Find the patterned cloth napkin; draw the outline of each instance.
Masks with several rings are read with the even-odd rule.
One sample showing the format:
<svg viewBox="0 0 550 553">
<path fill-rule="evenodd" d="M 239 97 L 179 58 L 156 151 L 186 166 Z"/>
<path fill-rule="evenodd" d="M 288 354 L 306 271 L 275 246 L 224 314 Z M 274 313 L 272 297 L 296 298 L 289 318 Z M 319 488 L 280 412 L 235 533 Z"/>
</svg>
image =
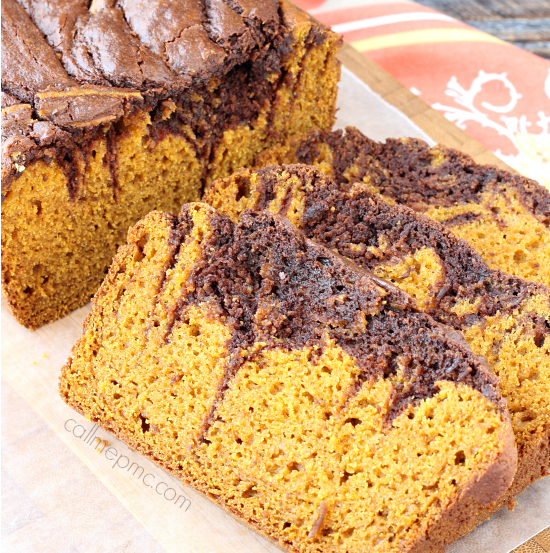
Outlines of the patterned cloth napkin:
<svg viewBox="0 0 550 553">
<path fill-rule="evenodd" d="M 342 35 L 345 40 L 384 69 L 435 109 L 484 145 L 517 171 L 550 188 L 550 62 L 527 52 L 431 9 L 407 0 L 293 0 L 301 7 Z"/>
</svg>

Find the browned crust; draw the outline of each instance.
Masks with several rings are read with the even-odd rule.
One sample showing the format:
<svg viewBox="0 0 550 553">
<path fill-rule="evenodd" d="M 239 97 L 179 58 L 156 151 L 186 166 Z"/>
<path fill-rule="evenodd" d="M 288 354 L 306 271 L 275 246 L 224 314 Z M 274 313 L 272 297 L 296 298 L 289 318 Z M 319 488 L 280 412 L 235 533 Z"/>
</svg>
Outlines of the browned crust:
<svg viewBox="0 0 550 553">
<path fill-rule="evenodd" d="M 15 311 L 6 294 L 3 286 L 0 286 L 0 301 L 2 309 L 4 309 L 13 317 L 17 319 L 19 319 L 18 318 Z M 35 330 L 35 328 L 28 327 L 30 331 L 31 330 Z"/>
<path fill-rule="evenodd" d="M 538 480 L 550 474 L 550 424 L 534 436 L 530 441 L 523 445 L 518 452 L 518 467 L 513 482 L 506 492 L 495 504 L 490 507 L 486 507 L 478 510 L 477 516 L 472 518 L 464 527 L 460 535 L 464 535 L 483 522 L 499 510 L 506 505 L 509 510 L 513 510 L 516 503 L 517 496 L 527 489 L 526 488 Z"/>
<path fill-rule="evenodd" d="M 546 476 L 550 473 L 550 422 L 518 451 L 518 457 L 520 461 L 514 482 L 504 497 L 500 500 L 499 505 L 507 505 L 512 508 L 514 499 L 530 485 L 539 479 Z"/>
<path fill-rule="evenodd" d="M 443 552 L 446 546 L 472 529 L 480 522 L 478 514 L 480 509 L 487 510 L 486 497 L 490 495 L 494 503 L 489 508 L 491 513 L 498 509 L 500 503 L 498 500 L 508 488 L 514 477 L 517 464 L 517 452 L 513 432 L 509 431 L 504 437 L 504 447 L 491 466 L 481 478 L 473 481 L 463 489 L 459 497 L 451 507 L 442 513 L 438 521 L 429 528 L 425 538 L 416 543 L 409 553 L 422 553 Z"/>
</svg>

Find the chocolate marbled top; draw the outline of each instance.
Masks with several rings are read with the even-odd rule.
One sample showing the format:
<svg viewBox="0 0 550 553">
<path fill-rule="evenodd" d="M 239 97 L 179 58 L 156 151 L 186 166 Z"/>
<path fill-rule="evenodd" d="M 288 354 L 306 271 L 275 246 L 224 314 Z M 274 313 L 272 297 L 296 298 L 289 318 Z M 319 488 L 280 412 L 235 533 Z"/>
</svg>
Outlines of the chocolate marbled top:
<svg viewBox="0 0 550 553">
<path fill-rule="evenodd" d="M 262 349 L 279 348 L 291 350 L 317 345 L 323 345 L 327 337 L 345 350 L 356 362 L 361 369 L 357 387 L 367 380 L 382 378 L 397 378 L 388 418 L 389 423 L 409 404 L 433 396 L 438 390 L 438 382 L 447 380 L 466 385 L 478 390 L 504 413 L 505 405 L 498 390 L 498 380 L 488 369 L 484 359 L 473 354 L 460 334 L 415 309 L 413 300 L 404 292 L 318 243 L 309 240 L 286 220 L 267 211 L 245 211 L 237 225 L 211 207 L 210 235 L 201 246 L 202 255 L 194 264 L 183 297 L 178 298 L 175 320 L 183 318 L 189 305 L 205 303 L 210 306 L 212 316 L 219 317 L 231 330 L 232 338 L 229 342 L 225 386 L 245 359 L 242 352 L 255 351 L 253 344 L 262 344 Z M 185 204 L 182 209 L 171 240 L 181 247 L 192 227 L 190 212 L 197 204 Z"/>
<path fill-rule="evenodd" d="M 114 122 L 137 109 L 153 109 L 169 98 L 184 107 L 194 93 L 212 104 L 225 104 L 222 96 L 241 88 L 242 105 L 235 116 L 236 105 L 227 106 L 228 116 L 241 120 L 253 117 L 262 101 L 272 96 L 271 76 L 280 74 L 283 59 L 289 55 L 292 29 L 307 17 L 284 0 L 60 0 L 4 0 L 2 5 L 2 107 L 5 123 L 2 127 L 4 178 L 7 172 L 18 173 L 13 156 L 94 132 L 102 125 Z M 249 78 L 235 68 L 248 66 Z M 216 87 L 221 91 L 215 99 L 211 91 Z M 212 119 L 206 108 L 204 118 Z"/>
<path fill-rule="evenodd" d="M 550 192 L 532 179 L 513 174 L 493 166 L 477 164 L 470 156 L 455 149 L 439 145 L 433 150 L 426 142 L 416 138 L 388 139 L 383 143 L 372 140 L 353 127 L 348 127 L 344 130 L 332 131 L 314 130 L 295 140 L 285 159 L 274 159 L 267 151 L 259 161 L 258 166 L 274 163 L 301 163 L 311 165 L 320 155 L 320 145 L 328 146 L 332 155 L 331 164 L 334 179 L 344 187 L 368 176 L 370 183 L 384 196 L 418 211 L 423 212 L 430 206 L 450 207 L 458 204 L 479 202 L 483 194 L 490 192 L 499 195 L 509 188 L 514 189 L 523 205 L 546 227 L 550 227 Z M 434 150 L 440 155 L 439 163 L 434 165 Z"/>
<path fill-rule="evenodd" d="M 93 85 L 134 89 L 148 94 L 154 88 L 176 92 L 189 87 L 194 79 L 207 79 L 227 72 L 229 67 L 245 59 L 255 49 L 273 42 L 285 31 L 277 0 L 264 0 L 253 4 L 245 0 L 153 0 L 133 2 L 126 0 L 20 0 L 6 0 L 2 5 L 2 37 L 4 46 L 2 58 L 2 89 L 23 101 L 32 103 L 36 94 L 50 87 L 57 89 L 78 86 Z"/>
</svg>

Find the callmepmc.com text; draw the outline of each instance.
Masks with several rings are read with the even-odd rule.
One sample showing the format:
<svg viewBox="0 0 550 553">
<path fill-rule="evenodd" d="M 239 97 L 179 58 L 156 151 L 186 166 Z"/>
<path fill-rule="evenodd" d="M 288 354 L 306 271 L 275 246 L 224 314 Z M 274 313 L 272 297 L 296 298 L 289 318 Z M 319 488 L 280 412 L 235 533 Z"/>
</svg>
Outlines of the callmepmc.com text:
<svg viewBox="0 0 550 553">
<path fill-rule="evenodd" d="M 101 439 L 97 434 L 99 427 L 95 423 L 92 427 L 87 428 L 73 419 L 68 419 L 65 423 L 64 428 L 76 438 L 91 446 L 108 461 L 112 469 L 123 471 L 131 477 L 136 479 L 146 487 L 151 489 L 156 493 L 175 506 L 181 509 L 182 507 L 186 512 L 191 505 L 191 501 L 179 492 L 168 483 L 158 474 L 146 469 L 137 462 L 132 460 L 126 455 L 120 454 L 115 447 L 109 446 L 107 440 Z"/>
</svg>

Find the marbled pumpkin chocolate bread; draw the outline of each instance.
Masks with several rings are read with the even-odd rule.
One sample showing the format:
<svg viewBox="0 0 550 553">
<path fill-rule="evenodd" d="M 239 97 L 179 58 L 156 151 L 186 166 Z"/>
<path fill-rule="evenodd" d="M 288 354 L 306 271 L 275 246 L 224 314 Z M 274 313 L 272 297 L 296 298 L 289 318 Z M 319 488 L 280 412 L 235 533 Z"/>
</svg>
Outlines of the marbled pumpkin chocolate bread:
<svg viewBox="0 0 550 553">
<path fill-rule="evenodd" d="M 377 552 L 442 551 L 479 509 L 495 502 L 506 491 L 515 471 L 516 453 L 506 404 L 499 393 L 497 379 L 463 342 L 459 334 L 413 308 L 413 300 L 402 291 L 313 242 L 282 219 L 268 212 L 247 212 L 236 225 L 208 205 L 197 203 L 184 206 L 179 217 L 154 211 L 129 231 L 128 244 L 120 249 L 95 299 L 83 333 L 61 375 L 61 395 L 69 404 L 285 548 L 302 552 Z"/>
<path fill-rule="evenodd" d="M 18 321 L 31 329 L 54 320 L 85 304 L 97 289 L 130 225 L 153 209 L 178 211 L 183 202 L 199 199 L 204 182 L 250 164 L 260 150 L 290 134 L 316 127 L 331 128 L 334 116 L 339 64 L 334 57 L 341 39 L 284 0 L 52 0 L 6 0 L 2 2 L 2 280 L 4 299 Z"/>
<path fill-rule="evenodd" d="M 499 376 L 501 393 L 507 398 L 518 448 L 518 473 L 509 491 L 497 506 L 509 502 L 532 482 L 548 473 L 550 462 L 550 290 L 541 284 L 530 282 L 489 267 L 472 247 L 440 224 L 406 207 L 389 205 L 365 183 L 359 181 L 346 189 L 317 169 L 303 165 L 272 166 L 259 170 L 242 170 L 231 177 L 214 182 L 205 192 L 204 199 L 237 222 L 245 209 L 266 209 L 286 217 L 309 237 L 402 289 L 415 299 L 417 307 L 439 321 L 462 331 L 474 353 L 485 356 L 491 369 Z M 486 518 L 492 511 L 480 512 L 480 519 Z"/>
<path fill-rule="evenodd" d="M 285 143 L 274 147 L 258 157 L 257 165 L 298 163 L 313 164 L 344 186 L 361 180 L 391 204 L 406 205 L 441 223 L 471 244 L 491 267 L 550 286 L 550 192 L 533 180 L 506 172 L 495 167 L 476 164 L 470 157 L 454 149 L 440 145 L 430 148 L 423 140 L 409 138 L 389 139 L 383 144 L 369 139 L 351 126 L 346 132 L 318 130 L 292 137 Z"/>
</svg>

